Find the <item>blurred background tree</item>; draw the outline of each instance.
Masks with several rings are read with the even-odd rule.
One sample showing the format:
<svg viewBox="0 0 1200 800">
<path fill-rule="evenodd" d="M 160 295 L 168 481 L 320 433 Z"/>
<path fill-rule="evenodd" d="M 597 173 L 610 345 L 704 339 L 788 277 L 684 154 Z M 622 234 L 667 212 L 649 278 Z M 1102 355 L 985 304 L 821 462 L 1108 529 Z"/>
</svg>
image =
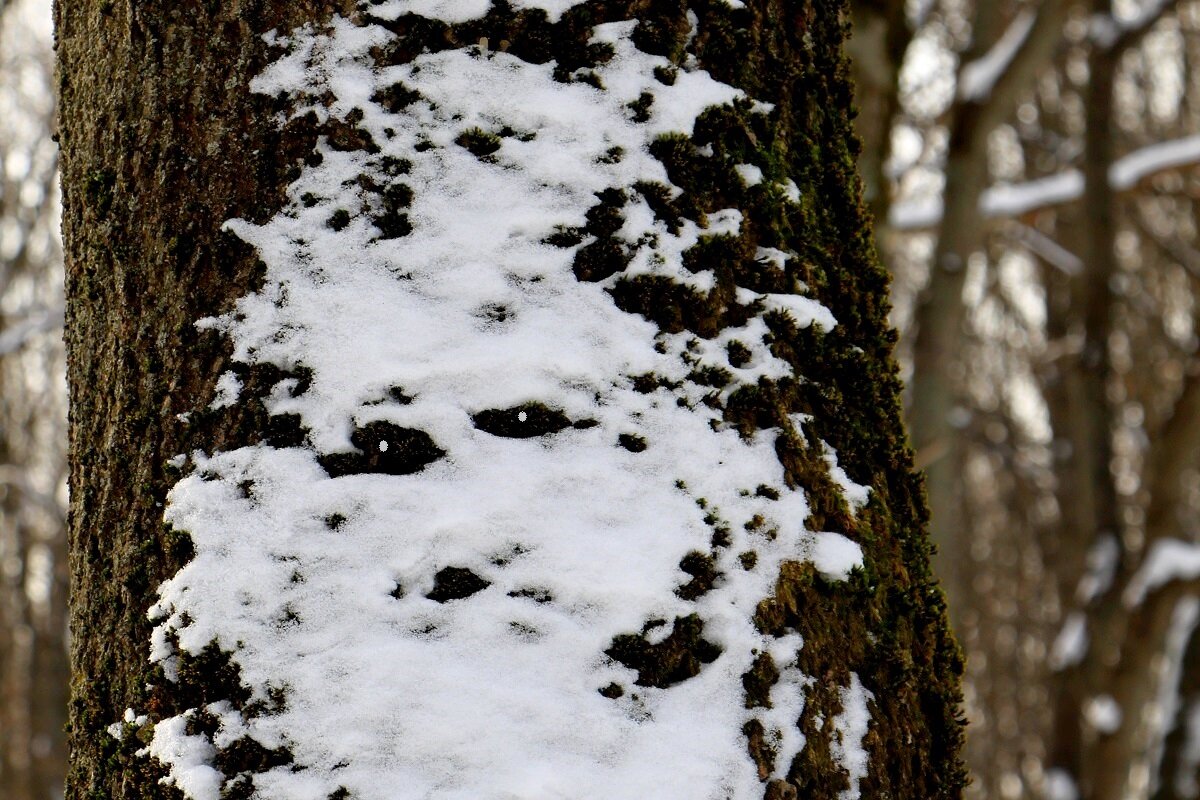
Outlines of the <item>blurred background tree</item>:
<svg viewBox="0 0 1200 800">
<path fill-rule="evenodd" d="M 968 759 L 976 779 L 971 796 L 1104 799 L 1197 797 L 1200 774 L 1200 602 L 1200 363 L 1196 359 L 1200 201 L 1200 3 L 1171 0 L 932 0 L 914 3 L 854 0 L 863 178 L 876 216 L 879 249 L 894 273 L 895 318 L 909 371 L 909 428 L 918 461 L 926 470 L 940 574 L 968 661 Z"/>
<path fill-rule="evenodd" d="M 942 576 L 968 660 L 968 758 L 975 776 L 972 798 L 1174 799 L 1200 797 L 1200 436 L 1200 362 L 1197 358 L 1200 269 L 1200 0 L 851 0 L 863 177 L 876 219 L 879 250 L 893 271 L 895 314 L 910 385 L 909 414 L 914 446 L 927 474 Z M 65 686 L 64 404 L 61 293 L 48 0 L 0 0 L 0 797 L 20 800 L 60 797 Z"/>
<path fill-rule="evenodd" d="M 62 267 L 58 233 L 57 148 L 51 138 L 54 113 L 49 3 L 44 0 L 0 0 L 0 797 L 10 800 L 48 800 L 61 797 L 65 762 L 63 729 L 68 677 L 66 650 L 65 433 L 66 414 L 63 345 Z"/>
</svg>

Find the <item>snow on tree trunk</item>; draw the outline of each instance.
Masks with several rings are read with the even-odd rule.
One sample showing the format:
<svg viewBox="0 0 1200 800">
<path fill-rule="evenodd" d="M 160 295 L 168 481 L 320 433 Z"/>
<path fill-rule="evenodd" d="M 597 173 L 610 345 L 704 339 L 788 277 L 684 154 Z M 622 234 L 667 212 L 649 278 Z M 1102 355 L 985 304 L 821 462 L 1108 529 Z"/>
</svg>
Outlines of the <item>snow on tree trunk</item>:
<svg viewBox="0 0 1200 800">
<path fill-rule="evenodd" d="M 250 1 L 237 8 L 58 8 L 71 365 L 75 687 L 69 797 L 306 798 L 623 798 L 952 797 L 959 792 L 958 658 L 929 569 L 922 502 L 900 426 L 883 274 L 875 262 L 854 176 L 839 4 L 767 2 L 387 0 L 328 9 Z"/>
</svg>

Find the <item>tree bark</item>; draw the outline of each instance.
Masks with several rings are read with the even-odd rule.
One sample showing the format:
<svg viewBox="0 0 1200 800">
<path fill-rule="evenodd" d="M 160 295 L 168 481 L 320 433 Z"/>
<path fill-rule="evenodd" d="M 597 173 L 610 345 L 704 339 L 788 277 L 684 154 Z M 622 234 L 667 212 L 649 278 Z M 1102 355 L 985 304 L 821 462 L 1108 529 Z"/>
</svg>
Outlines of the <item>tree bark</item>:
<svg viewBox="0 0 1200 800">
<path fill-rule="evenodd" d="M 840 798 L 855 787 L 869 798 L 955 798 L 962 788 L 959 653 L 947 629 L 943 599 L 929 570 L 923 498 L 899 416 L 899 388 L 885 316 L 887 276 L 876 260 L 854 166 L 848 69 L 841 52 L 845 10 L 840 3 L 752 0 L 736 10 L 719 1 L 596 0 L 570 8 L 559 21 L 499 4 L 475 21 L 448 23 L 406 15 L 394 21 L 372 18 L 370 4 L 268 1 L 146 3 L 91 1 L 56 5 L 67 265 L 73 669 L 68 799 L 188 797 L 182 787 L 159 784 L 171 766 L 138 755 L 160 722 L 194 711 L 191 735 L 212 737 L 202 713 L 225 700 L 247 725 L 264 712 L 247 701 L 270 687 L 247 685 L 226 641 L 198 651 L 179 646 L 176 675 L 147 660 L 156 587 L 179 572 L 202 544 L 162 522 L 168 492 L 179 479 L 176 454 L 229 452 L 260 444 L 307 452 L 315 448 L 293 421 L 268 412 L 273 387 L 303 384 L 305 370 L 234 360 L 228 340 L 195 321 L 229 312 L 238 299 L 263 288 L 263 257 L 222 227 L 228 219 L 263 224 L 287 207 L 286 187 L 313 165 L 320 145 L 351 153 L 377 147 L 351 114 L 306 115 L 276 127 L 287 98 L 254 94 L 249 84 L 275 57 L 262 35 L 328 25 L 333 16 L 386 30 L 389 44 L 371 52 L 378 68 L 408 64 L 423 52 L 500 50 L 528 63 L 556 62 L 565 84 L 604 64 L 591 40 L 599 23 L 638 19 L 634 44 L 672 62 L 657 78 L 666 86 L 695 65 L 773 109 L 768 113 L 737 103 L 702 115 L 691 137 L 660 138 L 653 149 L 682 195 L 656 195 L 662 215 L 707 226 L 723 208 L 737 207 L 744 218 L 738 233 L 703 239 L 684 255 L 685 263 L 714 272 L 714 288 L 701 293 L 674 281 L 617 276 L 607 289 L 620 310 L 647 319 L 665 335 L 688 331 L 706 342 L 756 316 L 766 320 L 771 353 L 800 376 L 739 385 L 728 374 L 692 373 L 681 391 L 712 387 L 703 404 L 748 439 L 774 431 L 785 493 L 804 492 L 810 532 L 839 532 L 862 547 L 864 567 L 842 582 L 824 579 L 803 559 L 786 560 L 752 618 L 763 638 L 803 637 L 795 667 L 809 677 L 797 726 L 806 740 L 791 763 L 776 764 L 776 750 L 750 722 L 742 733 L 766 798 Z M 713 659 L 702 636 L 684 636 L 679 620 L 662 648 L 633 629 L 605 652 L 666 694 Z M 304 771 L 313 780 L 337 779 L 294 755 L 246 737 L 214 748 L 225 797 L 260 797 L 262 775 Z M 836 755 L 847 745 L 836 731 L 848 688 L 859 680 L 870 693 L 865 772 L 853 778 Z M 575 248 L 574 272 L 583 282 L 600 280 L 587 271 L 614 265 L 581 255 L 598 243 L 619 254 L 627 245 L 599 221 L 623 208 L 600 197 L 585 229 L 553 246 Z M 799 288 L 834 313 L 838 326 L 824 333 L 739 298 L 746 287 L 761 296 L 791 295 Z M 779 673 L 761 658 L 742 678 L 746 707 L 770 706 Z M 852 480 L 871 487 L 870 502 L 853 513 L 826 464 L 826 445 Z M 744 186 L 733 165 L 758 164 L 774 186 L 792 180 L 799 194 Z M 680 567 L 702 585 L 703 565 L 725 557 L 718 523 L 710 552 Z M 369 456 L 322 453 L 318 460 L 330 475 L 345 474 Z M 237 403 L 216 403 L 218 378 L 229 370 L 242 384 Z M 761 246 L 793 254 L 781 264 L 755 258 Z M 663 764 L 663 781 L 673 787 L 688 779 Z M 342 786 L 328 797 L 355 796 Z"/>
</svg>

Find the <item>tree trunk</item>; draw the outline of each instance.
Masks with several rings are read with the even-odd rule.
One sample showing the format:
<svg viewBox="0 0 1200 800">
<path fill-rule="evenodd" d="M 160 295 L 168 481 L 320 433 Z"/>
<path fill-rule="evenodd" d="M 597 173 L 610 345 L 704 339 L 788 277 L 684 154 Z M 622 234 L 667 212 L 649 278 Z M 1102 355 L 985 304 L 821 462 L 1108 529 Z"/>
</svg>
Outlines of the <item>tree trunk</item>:
<svg viewBox="0 0 1200 800">
<path fill-rule="evenodd" d="M 68 309 L 73 685 L 67 798 L 404 797 L 957 797 L 961 789 L 958 655 L 929 566 L 923 497 L 901 426 L 884 273 L 876 261 L 854 167 L 842 5 L 833 2 L 617 0 L 466 8 L 472 4 L 266 2 L 142 4 L 94 0 L 57 6 Z"/>
</svg>

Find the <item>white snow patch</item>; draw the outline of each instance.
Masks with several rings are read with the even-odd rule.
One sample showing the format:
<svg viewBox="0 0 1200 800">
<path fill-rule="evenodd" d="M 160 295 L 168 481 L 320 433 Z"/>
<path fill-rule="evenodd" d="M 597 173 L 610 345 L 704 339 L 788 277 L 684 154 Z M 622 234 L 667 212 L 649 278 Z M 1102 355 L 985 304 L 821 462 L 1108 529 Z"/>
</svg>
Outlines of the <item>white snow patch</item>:
<svg viewBox="0 0 1200 800">
<path fill-rule="evenodd" d="M 776 640 L 758 633 L 751 619 L 785 561 L 808 559 L 829 580 L 842 580 L 863 563 L 862 548 L 841 534 L 807 532 L 804 491 L 787 491 L 770 430 L 745 441 L 703 403 L 704 387 L 637 392 L 629 376 L 651 373 L 679 382 L 698 366 L 726 364 L 726 348 L 735 337 L 751 351 L 734 385 L 790 374 L 790 366 L 770 353 L 761 315 L 710 340 L 659 332 L 650 322 L 617 309 L 606 291 L 616 280 L 585 284 L 572 275 L 573 250 L 543 243 L 560 226 L 580 226 L 604 189 L 670 180 L 648 146 L 660 133 L 689 133 L 702 110 L 742 97 L 701 70 L 683 70 L 670 88 L 652 77 L 667 60 L 640 52 L 628 41 L 636 21 L 598 26 L 594 40 L 612 43 L 616 56 L 596 70 L 607 90 L 553 80 L 553 67 L 474 49 L 423 54 L 409 64 L 374 69 L 367 54 L 391 34 L 335 19 L 327 33 L 296 32 L 290 52 L 255 81 L 256 91 L 333 98 L 316 113 L 344 116 L 356 107 L 381 156 L 321 148 L 324 159 L 288 188 L 293 205 L 262 226 L 231 220 L 228 228 L 256 247 L 268 270 L 262 291 L 243 297 L 230 314 L 201 322 L 232 337 L 236 361 L 312 370 L 306 392 L 283 380 L 267 399 L 271 414 L 299 414 L 319 453 L 350 452 L 353 430 L 378 422 L 425 432 L 446 454 L 415 473 L 329 476 L 311 449 L 253 446 L 215 455 L 191 454 L 195 469 L 171 490 L 165 520 L 191 537 L 197 556 L 159 589 L 150 657 L 174 680 L 181 651 L 196 653 L 214 640 L 231 653 L 256 701 L 284 690 L 283 709 L 247 720 L 222 703 L 206 708 L 220 720 L 216 745 L 246 734 L 269 748 L 287 746 L 303 770 L 281 767 L 254 776 L 258 798 L 321 800 L 342 786 L 361 800 L 391 800 L 398 785 L 410 796 L 478 800 L 524 797 L 713 799 L 762 793 L 741 729 L 756 712 L 792 757 L 804 744 L 796 725 L 809 679 L 794 664 L 799 637 Z M 635 686 L 636 673 L 605 655 L 615 636 L 648 629 L 651 642 L 669 637 L 674 620 L 696 613 L 721 654 L 696 676 L 665 689 Z M 737 234 L 742 212 L 727 208 L 674 232 L 631 201 L 620 234 L 637 251 L 625 274 L 660 274 L 700 288 L 707 278 L 684 269 L 681 254 L 704 236 Z M 223 777 L 211 767 L 215 743 L 186 733 L 187 713 L 158 722 L 149 752 L 170 767 L 171 780 L 192 800 L 217 798 Z M 382 241 L 356 179 L 388 155 L 408 160 L 410 235 Z M 525 440 L 495 436 L 474 427 L 472 415 L 534 402 L 596 424 Z M 855 675 L 843 698 L 839 758 L 853 777 L 865 774 L 866 693 Z M 725 528 L 732 544 L 714 553 L 720 578 L 712 591 L 689 603 L 678 596 L 685 554 L 709 550 L 715 524 Z M 746 710 L 741 677 L 765 648 L 783 665 L 770 712 Z M 453 21 L 482 13 L 474 0 L 406 0 L 372 7 L 383 18 L 411 11 Z M 831 331 L 837 320 L 814 299 L 770 293 L 756 298 L 805 325 Z M 487 584 L 467 596 L 440 603 L 428 597 L 446 567 L 468 569 Z M 502 138 L 492 161 L 482 161 L 454 140 L 468 128 L 498 133 L 507 127 L 524 135 Z M 401 115 L 389 114 L 369 98 L 399 81 L 421 94 Z M 648 123 L 630 122 L 625 106 L 647 91 L 656 97 Z M 337 208 L 352 211 L 350 224 L 336 234 L 325 223 Z M 648 445 L 637 454 L 615 445 L 620 434 L 639 435 Z M 597 692 L 614 681 L 627 691 L 616 701 Z M 777 502 L 755 494 L 759 485 L 783 488 Z M 689 780 L 664 786 L 663 763 Z M 745 570 L 736 556 L 753 549 L 757 567 Z M 412 399 L 404 404 L 386 401 L 395 386 Z M 850 503 L 867 491 L 845 480 Z M 567 8 L 547 0 L 519 7 Z"/>
<path fill-rule="evenodd" d="M 743 216 L 739 209 L 723 209 L 707 214 L 707 225 L 703 232 L 705 236 L 735 236 L 740 232 Z"/>
<path fill-rule="evenodd" d="M 813 326 L 824 332 L 832 331 L 838 323 L 830 310 L 818 301 L 800 295 L 790 294 L 769 293 L 761 296 L 768 310 L 784 312 L 792 318 L 799 329 Z"/>
<path fill-rule="evenodd" d="M 806 740 L 799 727 L 799 721 L 805 706 L 806 690 L 815 680 L 803 674 L 796 664 L 796 655 L 803 646 L 802 638 L 796 633 L 779 638 L 767 644 L 767 650 L 780 672 L 780 679 L 770 690 L 769 699 L 772 706 L 768 709 L 760 710 L 756 716 L 762 724 L 768 742 L 775 751 L 774 769 L 771 778 L 784 779 L 793 760 L 802 751 Z"/>
<path fill-rule="evenodd" d="M 824 450 L 824 457 L 829 467 L 831 478 L 839 488 L 852 513 L 856 514 L 869 502 L 870 492 L 870 487 L 859 484 L 853 481 L 839 464 L 836 451 L 826 443 L 822 442 Z"/>
<path fill-rule="evenodd" d="M 224 776 L 210 764 L 216 754 L 216 747 L 201 735 L 187 735 L 186 730 L 192 711 L 182 715 L 162 720 L 155 725 L 153 738 L 147 752 L 169 768 L 169 776 L 163 779 L 164 784 L 175 786 L 192 800 L 219 800 Z"/>
<path fill-rule="evenodd" d="M 755 257 L 757 261 L 768 264 L 780 270 L 784 269 L 786 262 L 792 258 L 794 255 L 772 247 L 757 247 Z"/>
<path fill-rule="evenodd" d="M 801 195 L 798 187 L 792 179 L 787 179 L 782 185 L 784 196 L 787 200 L 795 204 L 799 203 Z"/>
<path fill-rule="evenodd" d="M 737 164 L 734 168 L 742 181 L 748 188 L 759 184 L 763 181 L 763 173 L 760 167 L 750 164 Z"/>
<path fill-rule="evenodd" d="M 808 560 L 812 561 L 817 571 L 828 580 L 840 581 L 848 579 L 852 570 L 863 566 L 863 554 L 860 546 L 843 535 L 835 532 L 804 533 L 802 547 Z"/>
<path fill-rule="evenodd" d="M 238 400 L 242 387 L 241 382 L 233 372 L 228 371 L 220 375 L 216 383 L 216 390 L 214 398 L 210 405 L 210 409 L 218 409 L 234 405 Z"/>
<path fill-rule="evenodd" d="M 850 672 L 851 685 L 838 689 L 843 710 L 833 718 L 834 733 L 830 745 L 831 756 L 848 773 L 850 786 L 838 794 L 839 800 L 858 800 L 860 796 L 860 780 L 867 775 L 869 764 L 869 755 L 862 744 L 869 728 L 871 718 L 868 704 L 875 696 L 863 686 L 857 673 Z"/>
</svg>

